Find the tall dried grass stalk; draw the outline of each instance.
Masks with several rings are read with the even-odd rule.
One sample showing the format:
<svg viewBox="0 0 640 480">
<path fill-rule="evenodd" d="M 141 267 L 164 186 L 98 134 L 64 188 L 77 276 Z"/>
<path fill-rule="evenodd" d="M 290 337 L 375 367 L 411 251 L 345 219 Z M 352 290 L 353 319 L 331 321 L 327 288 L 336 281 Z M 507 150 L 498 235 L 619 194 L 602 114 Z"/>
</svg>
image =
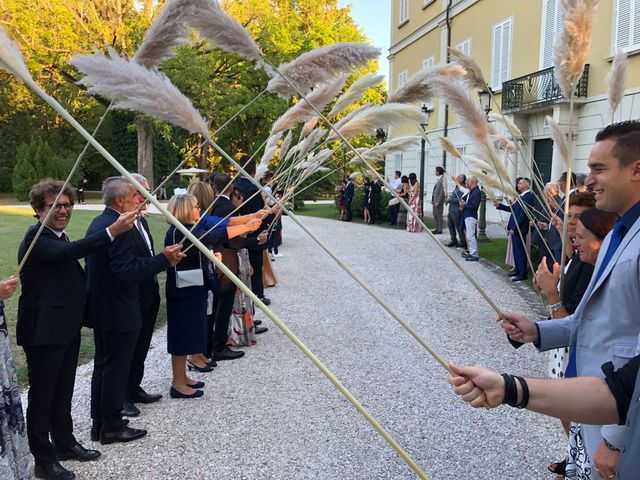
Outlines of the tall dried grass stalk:
<svg viewBox="0 0 640 480">
<path fill-rule="evenodd" d="M 569 146 L 567 141 L 567 137 L 558 124 L 551 116 L 547 116 L 546 120 L 549 127 L 552 138 L 554 142 L 554 147 L 558 149 L 559 154 L 565 165 L 568 165 L 569 155 Z"/>
<path fill-rule="evenodd" d="M 190 100 L 179 91 L 166 76 L 154 70 L 150 70 L 135 62 L 121 57 L 113 50 L 109 49 L 110 57 L 108 58 L 101 54 L 81 55 L 74 56 L 71 62 L 84 76 L 80 83 L 89 87 L 88 92 L 110 99 L 113 103 L 113 107 L 144 113 L 185 129 L 193 133 L 199 133 L 208 139 L 210 135 L 207 122 L 193 106 Z"/>
<path fill-rule="evenodd" d="M 371 148 L 363 154 L 364 159 L 371 162 L 376 162 L 384 160 L 387 154 L 397 151 L 406 151 L 412 148 L 417 148 L 420 142 L 420 137 L 415 135 L 410 136 L 405 136 L 394 138 Z"/>
<path fill-rule="evenodd" d="M 600 0 L 562 0 L 562 8 L 563 26 L 556 40 L 554 47 L 554 64 L 557 81 L 565 97 L 571 99 L 577 84 L 583 73 L 587 57 L 591 46 L 594 14 Z"/>
<path fill-rule="evenodd" d="M 505 125 L 505 126 L 515 140 L 523 140 L 524 137 L 521 131 L 514 122 L 505 115 L 503 115 L 493 112 L 489 112 L 489 119 L 493 121 L 497 121 Z M 496 134 L 495 130 L 489 133 L 494 135 Z"/>
<path fill-rule="evenodd" d="M 493 144 L 497 149 L 502 150 L 510 154 L 517 154 L 517 149 L 516 145 L 505 137 L 501 135 L 491 135 L 490 138 Z"/>
<path fill-rule="evenodd" d="M 298 158 L 303 158 L 307 156 L 311 150 L 316 147 L 327 132 L 327 130 L 321 129 L 315 129 L 301 142 L 299 144 L 297 151 Z"/>
<path fill-rule="evenodd" d="M 449 50 L 451 62 L 459 65 L 464 68 L 466 73 L 464 76 L 465 81 L 470 88 L 487 89 L 487 83 L 480 67 L 475 60 L 458 49 L 454 47 L 450 47 Z"/>
<path fill-rule="evenodd" d="M 10 72 L 14 72 L 21 77 L 25 79 L 32 79 L 31 75 L 25 64 L 22 54 L 17 44 L 12 40 L 0 25 L 0 67 Z"/>
<path fill-rule="evenodd" d="M 301 131 L 300 135 L 301 137 L 305 137 L 311 133 L 315 128 L 316 127 L 319 120 L 318 116 L 306 121 Z"/>
<path fill-rule="evenodd" d="M 296 124 L 306 121 L 317 116 L 317 113 L 313 107 L 314 105 L 318 110 L 322 111 L 326 106 L 342 89 L 346 81 L 346 76 L 342 75 L 334 79 L 329 82 L 318 87 L 312 92 L 306 96 L 306 100 L 302 99 L 288 110 L 274 123 L 271 133 L 283 132 L 287 130 L 291 130 Z"/>
<path fill-rule="evenodd" d="M 439 137 L 439 140 L 443 149 L 444 150 L 451 155 L 456 158 L 461 158 L 461 153 L 450 140 L 446 137 Z"/>
<path fill-rule="evenodd" d="M 265 146 L 265 150 L 261 159 L 258 166 L 266 166 L 268 170 L 268 167 L 269 163 L 274 156 L 276 152 L 278 147 L 278 143 L 284 132 L 278 132 L 278 133 L 269 137 Z M 265 170 L 259 178 L 256 170 L 256 179 L 261 179 L 264 174 L 267 170 Z"/>
<path fill-rule="evenodd" d="M 366 110 L 372 106 L 372 103 L 369 102 L 356 108 L 350 112 L 338 121 L 334 123 L 334 127 L 338 130 L 345 124 L 351 120 L 354 117 L 358 115 L 363 111 Z"/>
<path fill-rule="evenodd" d="M 613 121 L 613 117 L 621 102 L 624 94 L 627 72 L 627 54 L 621 50 L 618 50 L 615 55 L 613 61 L 612 66 L 607 78 L 608 88 L 608 98 L 609 110 L 612 121 Z"/>
<path fill-rule="evenodd" d="M 476 140 L 480 142 L 486 142 L 489 128 L 485 113 L 482 109 L 477 97 L 471 97 L 468 90 L 461 81 L 453 79 L 440 77 L 434 79 L 432 83 L 434 91 L 446 101 L 455 112 L 464 131 Z"/>
<path fill-rule="evenodd" d="M 448 64 L 446 65 L 440 65 L 420 70 L 415 74 L 402 86 L 389 95 L 386 103 L 422 104 L 431 100 L 434 94 L 432 87 L 433 81 L 438 78 L 445 78 L 449 79 L 456 78 L 460 78 L 466 73 L 460 66 Z"/>
<path fill-rule="evenodd" d="M 279 159 L 282 160 L 284 159 L 290 146 L 292 141 L 293 135 L 291 131 L 289 131 L 285 137 L 285 138 L 282 143 L 279 154 Z"/>
<path fill-rule="evenodd" d="M 380 84 L 384 81 L 385 76 L 380 74 L 371 73 L 356 80 L 351 86 L 347 92 L 340 96 L 327 116 L 328 117 L 333 117 L 344 111 L 348 107 L 361 98 L 365 94 L 367 90 Z"/>
<path fill-rule="evenodd" d="M 367 66 L 370 61 L 379 57 L 380 50 L 365 43 L 337 43 L 332 45 L 320 47 L 301 55 L 291 62 L 280 65 L 277 70 L 283 75 L 275 75 L 268 84 L 267 90 L 287 99 L 298 93 L 283 77 L 287 77 L 301 92 L 307 92 L 314 86 L 331 81 L 336 75 L 348 73 L 353 69 Z"/>
<path fill-rule="evenodd" d="M 361 112 L 338 129 L 341 135 L 347 139 L 357 135 L 373 131 L 378 128 L 382 128 L 386 126 L 392 126 L 397 127 L 409 123 L 414 123 L 417 127 L 426 120 L 425 116 L 416 106 L 401 104 L 387 104 L 383 105 L 375 106 Z M 337 137 L 334 132 L 329 138 L 329 141 Z"/>
</svg>

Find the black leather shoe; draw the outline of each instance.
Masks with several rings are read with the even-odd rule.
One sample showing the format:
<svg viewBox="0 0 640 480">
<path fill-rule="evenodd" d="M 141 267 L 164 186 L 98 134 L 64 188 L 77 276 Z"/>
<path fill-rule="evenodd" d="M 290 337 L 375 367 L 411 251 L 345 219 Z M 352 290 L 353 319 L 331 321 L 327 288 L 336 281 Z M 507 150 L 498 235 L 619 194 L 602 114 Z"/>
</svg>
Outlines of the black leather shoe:
<svg viewBox="0 0 640 480">
<path fill-rule="evenodd" d="M 453 247 L 457 246 L 457 242 L 453 241 L 450 242 L 445 245 L 448 247 Z"/>
<path fill-rule="evenodd" d="M 253 322 L 255 326 L 258 326 L 262 324 L 262 320 L 254 320 Z"/>
<path fill-rule="evenodd" d="M 98 442 L 100 439 L 101 428 L 101 424 L 94 421 L 91 428 L 90 435 L 91 441 Z M 127 419 L 122 419 L 122 425 L 125 426 L 129 424 L 129 420 Z"/>
<path fill-rule="evenodd" d="M 233 350 L 227 347 L 225 350 L 219 353 L 214 353 L 214 360 L 219 361 L 228 360 L 232 360 L 240 358 L 245 355 L 245 351 L 239 351 Z"/>
<path fill-rule="evenodd" d="M 515 276 L 511 278 L 512 283 L 513 282 L 517 282 L 520 281 L 527 280 L 527 277 L 525 276 Z"/>
<path fill-rule="evenodd" d="M 197 371 L 201 373 L 207 373 L 213 371 L 214 366 L 213 366 L 209 363 L 207 363 L 204 367 L 200 367 L 196 365 L 188 360 L 186 362 L 189 371 Z"/>
<path fill-rule="evenodd" d="M 213 368 L 215 368 L 217 365 L 216 361 L 212 358 L 211 358 L 207 361 L 207 365 Z"/>
<path fill-rule="evenodd" d="M 127 401 L 121 411 L 121 415 L 123 416 L 130 417 L 135 417 L 139 416 L 141 412 L 134 404 L 129 401 Z"/>
<path fill-rule="evenodd" d="M 145 391 L 140 387 L 135 394 L 130 395 L 129 400 L 133 403 L 137 403 L 150 404 L 158 401 L 162 398 L 162 394 L 150 394 Z"/>
<path fill-rule="evenodd" d="M 61 465 L 57 462 L 49 463 L 42 463 L 36 462 L 34 471 L 35 477 L 50 480 L 73 480 L 77 477 L 72 471 L 68 470 Z"/>
<path fill-rule="evenodd" d="M 259 299 L 267 306 L 271 304 L 271 300 L 270 299 L 266 297 L 263 297 Z"/>
<path fill-rule="evenodd" d="M 108 444 L 117 443 L 115 442 L 121 443 L 133 441 L 143 437 L 147 434 L 147 431 L 143 429 L 136 429 L 126 426 L 119 431 L 115 432 L 101 432 L 100 437 L 100 443 L 104 445 Z"/>
<path fill-rule="evenodd" d="M 72 446 L 65 449 L 59 449 L 56 447 L 54 447 L 56 456 L 59 461 L 69 460 L 88 461 L 94 460 L 100 457 L 101 453 L 96 450 L 91 450 L 87 449 L 77 442 L 76 444 Z"/>
<path fill-rule="evenodd" d="M 268 328 L 266 327 L 262 327 L 258 326 L 256 327 L 255 328 L 255 334 L 260 334 L 264 333 L 268 331 Z"/>
<path fill-rule="evenodd" d="M 203 396 L 203 391 L 201 390 L 196 389 L 193 394 L 184 394 L 179 391 L 173 387 L 170 387 L 170 397 L 174 399 L 186 399 L 199 398 Z"/>
</svg>

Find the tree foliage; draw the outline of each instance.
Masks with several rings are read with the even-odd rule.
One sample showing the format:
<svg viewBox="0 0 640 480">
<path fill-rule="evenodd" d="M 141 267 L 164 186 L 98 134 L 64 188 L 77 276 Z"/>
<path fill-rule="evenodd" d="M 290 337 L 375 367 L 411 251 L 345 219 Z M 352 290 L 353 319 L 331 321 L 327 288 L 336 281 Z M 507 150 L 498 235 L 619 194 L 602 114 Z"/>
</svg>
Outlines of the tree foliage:
<svg viewBox="0 0 640 480">
<path fill-rule="evenodd" d="M 68 62 L 73 54 L 105 50 L 108 45 L 132 57 L 150 23 L 165 2 L 149 0 L 0 0 L 0 17 L 11 35 L 18 41 L 33 77 L 90 131 L 96 125 L 106 106 L 103 100 L 89 98 L 76 83 L 78 74 Z M 286 0 L 226 0 L 221 2 L 224 9 L 249 30 L 271 62 L 276 66 L 318 46 L 344 41 L 365 41 L 365 37 L 350 16 L 350 8 L 339 8 L 336 1 L 300 0 L 293 2 Z M 159 67 L 209 120 L 212 130 L 218 129 L 242 107 L 263 91 L 268 80 L 264 72 L 237 55 L 213 49 L 194 32 L 193 42 L 179 49 L 176 56 Z M 83 140 L 45 104 L 36 98 L 8 74 L 0 73 L 0 131 L 4 143 L 0 148 L 0 173 L 10 173 L 16 164 L 18 145 L 30 142 L 33 137 L 45 138 L 57 156 L 72 163 L 84 146 Z M 267 137 L 273 121 L 287 109 L 288 103 L 271 94 L 262 94 L 258 100 L 215 136 L 216 141 L 231 154 L 253 153 Z M 155 180 L 170 172 L 201 140 L 171 126 L 154 122 L 155 140 L 154 150 Z M 136 169 L 136 115 L 126 112 L 111 112 L 98 136 L 101 143 L 129 168 Z M 88 176 L 91 187 L 98 188 L 102 179 L 115 171 L 90 148 L 81 166 L 82 173 Z M 202 157 L 209 168 L 229 168 L 212 148 Z M 380 101 L 383 95 L 381 90 L 370 93 L 371 100 Z M 10 186 L 0 179 L 0 190 Z"/>
</svg>

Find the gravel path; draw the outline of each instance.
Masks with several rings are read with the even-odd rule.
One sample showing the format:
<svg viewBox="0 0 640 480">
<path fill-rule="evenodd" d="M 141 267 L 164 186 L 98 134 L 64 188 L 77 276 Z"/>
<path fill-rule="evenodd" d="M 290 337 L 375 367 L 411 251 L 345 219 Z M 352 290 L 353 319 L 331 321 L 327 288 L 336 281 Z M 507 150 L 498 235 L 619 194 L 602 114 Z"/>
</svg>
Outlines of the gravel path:
<svg viewBox="0 0 640 480">
<path fill-rule="evenodd" d="M 265 321 L 270 328 L 240 361 L 221 362 L 213 373 L 197 375 L 207 383 L 202 400 L 164 400 L 142 408 L 142 413 L 131 425 L 149 429 L 147 438 L 128 444 L 101 446 L 89 441 L 89 400 L 91 364 L 79 368 L 74 401 L 75 434 L 83 444 L 101 449 L 101 461 L 85 463 L 66 462 L 83 479 L 410 479 L 416 476 L 330 383 L 276 327 Z M 547 464 L 562 457 L 564 443 L 559 422 L 507 407 L 492 411 L 470 409 L 452 394 L 443 369 L 395 322 L 289 220 L 285 219 L 283 257 L 274 262 L 280 284 L 268 292 L 273 308 L 399 442 L 432 479 L 548 478 Z M 463 364 L 483 363 L 503 372 L 545 375 L 547 358 L 528 347 L 514 351 L 493 321 L 494 315 L 468 283 L 437 250 L 425 235 L 305 217 L 304 221 L 406 318 L 446 359 Z M 479 263 L 466 265 L 502 308 L 533 314 L 528 305 L 505 278 Z M 145 389 L 167 395 L 171 380 L 164 329 L 156 333 L 147 363 Z"/>
</svg>

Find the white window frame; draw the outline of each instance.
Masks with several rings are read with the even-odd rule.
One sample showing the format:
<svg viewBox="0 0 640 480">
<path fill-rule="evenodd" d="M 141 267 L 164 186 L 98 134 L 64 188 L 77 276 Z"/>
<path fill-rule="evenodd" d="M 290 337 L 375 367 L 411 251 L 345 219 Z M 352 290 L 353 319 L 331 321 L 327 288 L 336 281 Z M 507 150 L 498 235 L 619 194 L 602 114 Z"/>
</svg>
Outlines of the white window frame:
<svg viewBox="0 0 640 480">
<path fill-rule="evenodd" d="M 424 0 L 423 3 L 423 9 L 435 2 L 435 0 Z"/>
<path fill-rule="evenodd" d="M 492 28 L 491 69 L 491 87 L 496 92 L 501 91 L 503 82 L 509 80 L 511 76 L 511 70 L 513 47 L 513 17 L 509 17 L 494 24 Z M 505 45 L 503 44 L 504 38 L 504 27 L 509 26 L 509 32 L 507 48 L 507 55 L 504 54 Z M 498 55 L 496 51 L 497 31 L 499 31 L 500 39 L 500 50 Z M 497 69 L 500 73 L 496 79 L 496 61 L 500 62 Z"/>
<path fill-rule="evenodd" d="M 540 41 L 540 55 L 539 62 L 540 70 L 548 68 L 553 66 L 553 54 L 555 39 L 562 28 L 562 15 L 561 0 L 543 0 L 542 27 Z M 552 32 L 550 38 L 546 36 L 547 25 L 549 18 L 549 7 L 551 3 L 554 10 Z M 544 56 L 547 50 L 551 54 L 547 57 Z M 546 44 L 548 40 L 551 44 Z"/>
<path fill-rule="evenodd" d="M 625 52 L 632 52 L 640 50 L 640 0 L 625 0 L 628 4 L 629 11 L 628 18 L 629 23 L 627 32 L 628 38 L 624 45 L 619 44 L 620 38 L 619 12 L 621 0 L 615 0 L 614 7 L 614 22 L 612 48 L 612 53 L 615 53 L 619 49 Z"/>
<path fill-rule="evenodd" d="M 409 18 L 409 0 L 400 0 L 399 5 L 399 26 L 401 26 L 407 22 L 408 22 Z"/>
<path fill-rule="evenodd" d="M 398 79 L 397 83 L 396 90 L 400 88 L 405 84 L 406 84 L 409 78 L 407 70 L 404 70 L 398 73 Z"/>
<path fill-rule="evenodd" d="M 393 157 L 394 162 L 394 166 L 393 171 L 402 171 L 403 156 L 403 152 L 394 152 Z"/>
<path fill-rule="evenodd" d="M 435 64 L 435 55 L 431 55 L 423 60 L 422 63 L 422 69 L 430 68 L 434 66 Z"/>
<path fill-rule="evenodd" d="M 457 44 L 456 45 L 456 49 L 460 50 L 460 51 L 468 56 L 471 56 L 471 47 L 472 41 L 471 37 L 465 39 Z"/>
</svg>

